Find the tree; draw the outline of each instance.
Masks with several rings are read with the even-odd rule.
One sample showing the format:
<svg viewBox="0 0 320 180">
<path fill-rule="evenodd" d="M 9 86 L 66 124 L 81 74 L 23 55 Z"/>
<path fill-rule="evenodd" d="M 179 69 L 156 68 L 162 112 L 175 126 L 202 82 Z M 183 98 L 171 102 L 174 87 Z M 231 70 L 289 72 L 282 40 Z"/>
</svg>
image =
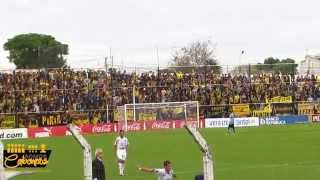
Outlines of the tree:
<svg viewBox="0 0 320 180">
<path fill-rule="evenodd" d="M 263 67 L 261 67 L 263 71 L 270 72 L 274 71 L 276 66 L 273 66 L 279 63 L 280 61 L 279 59 L 271 57 L 268 58 L 264 60 L 264 65 L 261 66 Z"/>
<path fill-rule="evenodd" d="M 295 60 L 288 58 L 281 60 L 281 62 L 279 62 L 275 68 L 276 73 L 277 72 L 281 72 L 283 74 L 293 74 L 297 72 L 297 68 L 298 66 L 299 65 L 295 64 Z"/>
<path fill-rule="evenodd" d="M 9 55 L 8 57 L 9 61 L 14 63 L 18 69 L 22 69 L 26 68 L 30 69 L 37 68 L 60 68 L 66 66 L 66 60 L 63 56 L 68 54 L 68 45 L 67 45 L 55 40 L 55 38 L 49 35 L 31 33 L 29 34 L 24 34 L 18 35 L 7 41 L 3 46 L 4 50 L 9 51 Z"/>
<path fill-rule="evenodd" d="M 264 61 L 264 64 L 276 64 L 280 62 L 281 61 L 277 58 L 269 57 L 270 58 L 266 58 Z"/>
<path fill-rule="evenodd" d="M 178 71 L 189 72 L 194 70 L 204 72 L 204 71 L 208 72 L 212 71 L 216 73 L 220 73 L 221 72 L 221 68 L 218 64 L 216 59 L 214 55 L 214 49 L 211 45 L 211 41 L 197 41 L 192 43 L 188 46 L 182 48 L 174 52 L 173 56 L 172 61 L 170 64 L 174 70 Z M 186 67 L 178 67 L 180 66 L 188 66 Z"/>
<path fill-rule="evenodd" d="M 261 73 L 276 73 L 289 74 L 293 74 L 297 72 L 297 68 L 298 66 L 299 65 L 295 64 L 295 60 L 288 58 L 281 60 L 280 60 L 276 58 L 270 57 L 266 59 L 265 59 L 263 65 L 262 63 L 247 65 L 236 66 L 233 71 L 235 73 L 239 72 L 244 73 L 252 74 Z"/>
</svg>

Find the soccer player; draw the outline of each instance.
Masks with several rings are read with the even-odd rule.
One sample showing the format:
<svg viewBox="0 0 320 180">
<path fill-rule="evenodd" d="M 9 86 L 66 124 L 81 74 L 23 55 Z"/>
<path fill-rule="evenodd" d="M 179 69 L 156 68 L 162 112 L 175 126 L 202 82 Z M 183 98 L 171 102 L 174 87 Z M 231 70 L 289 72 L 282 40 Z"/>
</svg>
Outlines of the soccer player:
<svg viewBox="0 0 320 180">
<path fill-rule="evenodd" d="M 116 138 L 114 146 L 116 151 L 116 155 L 118 160 L 119 174 L 120 176 L 124 176 L 125 163 L 127 156 L 127 151 L 129 143 L 128 139 L 124 136 L 124 131 L 122 130 L 120 130 L 119 136 Z"/>
<path fill-rule="evenodd" d="M 234 119 L 234 115 L 232 111 L 229 116 L 229 120 L 228 131 L 229 135 L 230 133 L 230 129 L 232 129 L 234 134 L 235 134 Z"/>
<path fill-rule="evenodd" d="M 153 168 L 139 167 L 138 168 L 139 172 L 140 171 L 155 173 L 157 175 L 158 179 L 159 180 L 172 180 L 177 179 L 176 175 L 174 174 L 173 173 L 172 167 L 171 166 L 171 162 L 169 160 L 165 160 L 163 164 L 164 168 L 160 169 Z"/>
</svg>

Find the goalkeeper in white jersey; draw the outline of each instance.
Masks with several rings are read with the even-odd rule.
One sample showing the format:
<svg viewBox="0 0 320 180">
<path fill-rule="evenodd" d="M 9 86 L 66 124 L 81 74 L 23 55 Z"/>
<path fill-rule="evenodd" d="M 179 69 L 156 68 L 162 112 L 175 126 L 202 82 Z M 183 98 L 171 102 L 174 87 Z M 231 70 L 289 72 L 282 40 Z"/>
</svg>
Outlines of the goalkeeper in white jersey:
<svg viewBox="0 0 320 180">
<path fill-rule="evenodd" d="M 118 160 L 119 174 L 120 176 L 124 176 L 124 172 L 126 159 L 127 157 L 127 152 L 129 143 L 128 139 L 124 136 L 124 131 L 122 130 L 121 129 L 119 135 L 116 139 L 114 145 L 116 151 L 116 155 Z"/>
</svg>

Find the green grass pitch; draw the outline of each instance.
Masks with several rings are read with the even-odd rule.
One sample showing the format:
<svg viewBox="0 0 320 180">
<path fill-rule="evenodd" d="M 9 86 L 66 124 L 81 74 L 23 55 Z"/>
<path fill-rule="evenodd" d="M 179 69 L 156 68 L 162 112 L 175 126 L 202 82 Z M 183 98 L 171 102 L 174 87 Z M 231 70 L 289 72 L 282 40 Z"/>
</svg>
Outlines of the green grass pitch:
<svg viewBox="0 0 320 180">
<path fill-rule="evenodd" d="M 215 180 L 320 180 L 320 126 L 308 124 L 306 125 L 270 126 L 251 128 L 237 128 L 238 134 L 234 135 L 226 135 L 226 129 L 202 129 L 200 130 L 214 150 L 215 166 Z M 127 136 L 130 142 L 126 172 L 127 176 L 119 178 L 113 146 L 116 134 L 91 135 L 86 137 L 94 149 L 100 146 L 104 151 L 104 160 L 108 180 L 149 180 L 156 179 L 155 175 L 137 171 L 137 165 L 141 165 L 149 167 L 162 167 L 162 161 L 168 159 L 172 161 L 173 168 L 180 180 L 193 180 L 195 174 L 198 174 L 202 168 L 202 155 L 189 134 L 183 129 L 177 130 L 155 131 L 144 132 L 128 133 Z M 41 170 L 36 170 L 41 172 L 26 178 L 22 177 L 14 179 L 21 180 L 29 179 L 36 180 L 81 180 L 83 172 L 82 167 L 82 154 L 79 146 L 72 137 L 59 137 L 55 138 L 43 138 L 28 140 L 4 141 L 4 143 L 47 144 L 48 148 L 53 150 L 48 167 Z"/>
</svg>

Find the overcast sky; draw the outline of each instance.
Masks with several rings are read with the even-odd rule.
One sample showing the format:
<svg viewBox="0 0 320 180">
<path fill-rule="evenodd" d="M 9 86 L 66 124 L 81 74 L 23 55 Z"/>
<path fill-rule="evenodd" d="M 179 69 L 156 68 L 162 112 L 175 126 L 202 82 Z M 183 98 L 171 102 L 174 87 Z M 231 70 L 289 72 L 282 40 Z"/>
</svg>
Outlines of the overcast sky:
<svg viewBox="0 0 320 180">
<path fill-rule="evenodd" d="M 320 1 L 316 0 L 263 0 L 225 0 L 221 1 L 211 0 L 195 0 L 191 1 L 185 0 L 0 0 L 0 42 L 1 46 L 10 38 L 21 33 L 41 33 L 53 35 L 58 41 L 69 44 L 70 49 L 69 64 L 73 67 L 103 67 L 103 57 L 107 55 L 107 50 L 111 47 L 115 60 L 115 64 L 131 65 L 136 64 L 157 64 L 155 46 L 159 49 L 160 62 L 163 66 L 167 64 L 174 49 L 185 45 L 195 40 L 203 40 L 210 39 L 216 46 L 216 54 L 221 64 L 233 64 L 263 61 L 264 58 L 271 56 L 282 58 L 289 57 L 299 60 L 303 58 L 306 49 L 320 49 Z M 0 52 L 0 67 L 11 67 L 6 58 L 7 54 L 1 47 Z M 246 51 L 240 62 L 239 57 L 242 50 Z"/>
</svg>

